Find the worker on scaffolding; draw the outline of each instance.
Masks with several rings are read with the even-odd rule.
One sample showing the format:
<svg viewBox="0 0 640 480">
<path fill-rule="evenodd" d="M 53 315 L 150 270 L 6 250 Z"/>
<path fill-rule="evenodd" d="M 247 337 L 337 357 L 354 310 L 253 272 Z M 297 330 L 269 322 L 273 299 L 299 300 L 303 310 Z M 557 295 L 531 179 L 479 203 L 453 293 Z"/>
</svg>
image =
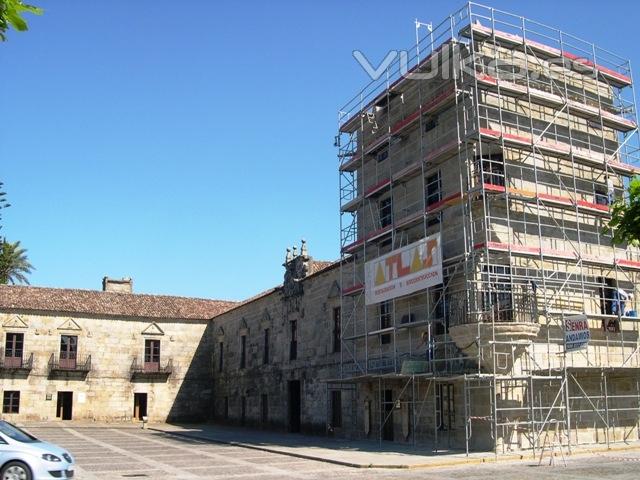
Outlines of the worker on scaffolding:
<svg viewBox="0 0 640 480">
<path fill-rule="evenodd" d="M 629 299 L 629 295 L 626 291 L 621 288 L 617 288 L 613 293 L 612 314 L 615 315 L 624 316 L 625 314 L 626 303 Z"/>
<path fill-rule="evenodd" d="M 434 352 L 435 346 L 431 334 L 431 327 L 429 324 L 429 329 L 423 332 L 421 336 L 421 343 L 417 346 L 418 350 L 425 346 L 426 346 L 425 359 L 430 363 L 434 358 Z"/>
</svg>

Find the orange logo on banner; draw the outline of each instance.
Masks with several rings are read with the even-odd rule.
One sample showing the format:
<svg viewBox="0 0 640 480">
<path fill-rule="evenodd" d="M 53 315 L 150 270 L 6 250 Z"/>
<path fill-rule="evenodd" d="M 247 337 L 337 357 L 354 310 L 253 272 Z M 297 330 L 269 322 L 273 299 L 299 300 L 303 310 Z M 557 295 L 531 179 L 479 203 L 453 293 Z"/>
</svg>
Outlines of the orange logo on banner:
<svg viewBox="0 0 640 480">
<path fill-rule="evenodd" d="M 388 257 L 383 261 L 379 262 L 376 267 L 375 286 L 378 286 L 394 279 L 398 279 L 419 271 L 433 266 L 433 258 L 432 251 L 437 248 L 439 242 L 435 239 L 431 239 L 426 242 L 425 254 L 424 258 L 420 259 L 420 246 L 416 246 L 413 250 L 412 260 L 409 265 L 404 265 L 401 252 Z"/>
</svg>

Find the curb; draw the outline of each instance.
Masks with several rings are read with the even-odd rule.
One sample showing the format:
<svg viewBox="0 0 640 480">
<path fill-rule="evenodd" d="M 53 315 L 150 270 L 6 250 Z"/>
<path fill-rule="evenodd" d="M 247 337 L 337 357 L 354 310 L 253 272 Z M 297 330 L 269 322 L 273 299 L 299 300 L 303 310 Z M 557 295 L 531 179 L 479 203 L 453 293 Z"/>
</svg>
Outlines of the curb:
<svg viewBox="0 0 640 480">
<path fill-rule="evenodd" d="M 461 465 L 468 465 L 488 463 L 495 463 L 503 461 L 525 460 L 525 455 L 502 455 L 497 458 L 493 457 L 454 459 L 447 461 L 437 461 L 420 464 L 377 464 L 355 463 L 332 459 L 324 457 L 284 451 L 272 448 L 239 442 L 226 440 L 222 440 L 195 434 L 186 433 L 177 431 L 169 431 L 151 427 L 146 429 L 166 434 L 213 443 L 228 445 L 282 455 L 309 460 L 361 469 L 389 469 L 393 470 L 404 469 L 415 469 L 438 468 Z"/>
</svg>

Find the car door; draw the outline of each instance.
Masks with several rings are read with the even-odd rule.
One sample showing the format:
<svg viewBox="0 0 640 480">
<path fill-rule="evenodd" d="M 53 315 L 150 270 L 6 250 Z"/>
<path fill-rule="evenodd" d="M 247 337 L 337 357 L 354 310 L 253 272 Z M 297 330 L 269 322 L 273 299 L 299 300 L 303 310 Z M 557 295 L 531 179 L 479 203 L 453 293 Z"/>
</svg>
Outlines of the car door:
<svg viewBox="0 0 640 480">
<path fill-rule="evenodd" d="M 0 434 L 0 465 L 2 465 L 8 461 L 9 460 L 8 455 L 8 443 L 2 434 Z"/>
</svg>

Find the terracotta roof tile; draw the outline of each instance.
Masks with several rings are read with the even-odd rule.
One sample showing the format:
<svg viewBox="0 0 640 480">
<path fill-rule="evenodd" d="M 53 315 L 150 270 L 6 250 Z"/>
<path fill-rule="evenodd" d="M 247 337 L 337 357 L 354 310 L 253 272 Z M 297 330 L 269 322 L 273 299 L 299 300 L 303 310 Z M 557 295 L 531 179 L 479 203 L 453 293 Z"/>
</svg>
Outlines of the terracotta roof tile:
<svg viewBox="0 0 640 480">
<path fill-rule="evenodd" d="M 74 289 L 65 289 L 0 285 L 0 310 L 22 310 L 89 314 L 111 316 L 123 316 L 168 319 L 209 319 L 235 306 L 237 302 L 171 296 L 109 292 Z"/>
<path fill-rule="evenodd" d="M 311 272 L 308 272 L 308 275 L 312 275 L 318 273 L 327 269 L 333 266 L 339 265 L 339 260 L 333 261 L 326 261 L 314 260 L 312 264 Z"/>
</svg>

